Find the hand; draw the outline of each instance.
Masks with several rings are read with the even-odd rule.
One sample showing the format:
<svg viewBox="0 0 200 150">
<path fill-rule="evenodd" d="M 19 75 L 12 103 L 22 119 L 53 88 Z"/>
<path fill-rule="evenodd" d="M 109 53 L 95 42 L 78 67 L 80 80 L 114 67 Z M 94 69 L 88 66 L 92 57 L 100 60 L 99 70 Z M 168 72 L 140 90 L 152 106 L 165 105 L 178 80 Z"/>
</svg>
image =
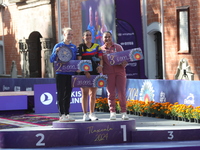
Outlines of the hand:
<svg viewBox="0 0 200 150">
<path fill-rule="evenodd" d="M 102 73 L 102 69 L 103 67 L 101 65 L 96 68 L 96 69 L 98 73 Z"/>
<path fill-rule="evenodd" d="M 59 47 L 57 48 L 56 49 L 56 54 L 60 49 L 60 47 Z"/>
<path fill-rule="evenodd" d="M 124 61 L 120 64 L 124 67 L 126 67 L 128 63 L 126 62 L 128 61 Z"/>
<path fill-rule="evenodd" d="M 82 71 L 80 70 L 75 71 L 78 73 L 79 73 Z"/>
<path fill-rule="evenodd" d="M 90 73 L 88 72 L 84 72 L 84 73 L 88 79 L 89 77 L 90 79 Z"/>
<path fill-rule="evenodd" d="M 81 71 L 79 70 L 76 71 L 77 75 L 80 75 Z"/>
</svg>

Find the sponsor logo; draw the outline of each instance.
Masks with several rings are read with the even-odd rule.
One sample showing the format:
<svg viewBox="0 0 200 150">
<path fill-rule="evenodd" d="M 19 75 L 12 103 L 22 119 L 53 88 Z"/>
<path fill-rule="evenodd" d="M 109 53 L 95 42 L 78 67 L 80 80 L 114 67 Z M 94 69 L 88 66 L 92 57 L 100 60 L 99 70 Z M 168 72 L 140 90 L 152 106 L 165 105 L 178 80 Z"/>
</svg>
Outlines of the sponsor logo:
<svg viewBox="0 0 200 150">
<path fill-rule="evenodd" d="M 184 104 L 193 105 L 195 104 L 194 94 L 190 93 L 188 97 L 185 99 L 184 100 Z"/>
<path fill-rule="evenodd" d="M 71 95 L 71 100 L 70 104 L 82 103 L 80 102 L 82 102 L 81 99 L 82 94 L 81 91 L 73 91 Z"/>
<path fill-rule="evenodd" d="M 7 91 L 10 90 L 10 87 L 3 85 L 3 91 Z"/>
<path fill-rule="evenodd" d="M 20 86 L 14 86 L 14 91 L 20 91 Z"/>
<path fill-rule="evenodd" d="M 52 95 L 50 93 L 46 92 L 44 93 L 40 96 L 40 100 L 42 104 L 46 105 L 50 105 L 52 103 L 53 99 Z"/>
</svg>

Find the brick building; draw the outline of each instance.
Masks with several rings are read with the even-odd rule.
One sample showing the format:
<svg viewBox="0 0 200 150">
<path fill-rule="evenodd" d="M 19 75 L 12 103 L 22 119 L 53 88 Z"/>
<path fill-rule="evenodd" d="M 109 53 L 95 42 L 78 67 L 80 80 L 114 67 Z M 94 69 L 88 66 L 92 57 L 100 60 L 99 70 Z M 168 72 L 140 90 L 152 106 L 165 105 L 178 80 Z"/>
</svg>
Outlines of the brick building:
<svg viewBox="0 0 200 150">
<path fill-rule="evenodd" d="M 62 36 L 61 28 L 69 26 L 74 29 L 74 38 L 73 43 L 77 45 L 82 41 L 82 25 L 81 2 L 86 1 L 87 0 L 0 0 L 0 19 L 2 20 L 0 24 L 0 73 L 2 77 L 9 77 L 12 61 L 16 62 L 19 77 L 53 77 L 52 74 L 53 71 L 51 67 L 47 67 L 48 59 L 54 44 L 61 40 Z M 153 79 L 182 79 L 183 76 L 191 76 L 190 79 L 199 80 L 200 70 L 199 57 L 200 53 L 198 44 L 200 40 L 199 29 L 200 31 L 198 9 L 200 0 L 195 0 L 191 1 L 185 0 L 175 0 L 171 1 L 167 0 L 140 0 L 141 4 L 141 13 L 143 28 L 145 64 L 145 73 L 148 78 Z M 30 52 L 26 52 L 28 48 Z"/>
<path fill-rule="evenodd" d="M 156 66 L 159 67 L 159 63 L 153 64 L 150 59 L 154 58 L 157 54 L 159 57 L 155 59 L 157 60 L 161 59 L 160 53 L 154 50 L 159 50 L 159 46 L 162 50 L 162 58 L 163 68 L 162 66 L 163 74 L 163 78 L 168 79 L 175 79 L 178 75 L 175 77 L 176 73 L 180 73 L 178 79 L 181 79 L 183 75 L 194 76 L 194 80 L 199 80 L 199 74 L 200 76 L 199 67 L 200 67 L 199 62 L 199 49 L 198 42 L 200 37 L 199 32 L 199 13 L 199 9 L 200 0 L 187 1 L 189 0 L 175 0 L 171 1 L 167 0 L 142 0 L 143 6 L 143 17 L 146 18 L 143 23 L 144 27 L 143 29 L 144 31 L 144 44 L 149 62 L 150 66 L 146 68 L 150 69 Z M 154 73 L 150 72 L 148 77 L 153 78 L 152 74 Z M 161 38 L 162 45 L 159 45 L 160 41 L 156 41 Z M 182 63 L 182 68 L 178 65 Z M 179 66 L 180 70 L 176 68 Z M 185 74 L 181 74 L 184 72 L 185 70 Z"/>
</svg>

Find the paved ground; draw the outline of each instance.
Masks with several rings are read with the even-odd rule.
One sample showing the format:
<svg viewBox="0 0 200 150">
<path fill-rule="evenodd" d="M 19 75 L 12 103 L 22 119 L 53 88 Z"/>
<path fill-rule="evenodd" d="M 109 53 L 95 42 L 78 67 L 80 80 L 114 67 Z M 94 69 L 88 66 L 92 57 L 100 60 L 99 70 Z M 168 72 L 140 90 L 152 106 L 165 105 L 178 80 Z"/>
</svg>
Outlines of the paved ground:
<svg viewBox="0 0 200 150">
<path fill-rule="evenodd" d="M 166 150 L 164 149 L 177 150 L 188 150 L 193 149 L 191 150 L 196 150 L 200 149 L 200 138 L 199 141 L 186 141 L 166 142 L 150 142 L 130 143 L 122 144 L 108 145 L 88 146 L 77 146 L 69 147 L 49 148 L 43 148 L 41 149 L 37 148 L 37 150 L 54 149 L 54 150 L 67 149 L 77 150 L 80 149 L 96 149 L 94 150 L 101 149 L 117 150 L 134 149 L 142 150 L 153 149 L 157 150 L 160 149 Z M 133 117 L 136 121 L 136 128 L 138 131 L 141 130 L 159 130 L 180 129 L 200 129 L 200 124 L 187 122 L 170 120 L 166 119 L 162 119 L 149 117 L 146 117 L 131 115 L 128 116 L 132 119 Z M 108 119 L 109 117 L 109 113 L 96 112 L 97 117 L 98 116 L 99 120 Z M 81 121 L 82 119 L 83 114 L 81 113 L 74 113 L 70 114 L 78 121 Z M 58 117 L 58 113 L 54 113 L 52 114 L 39 114 L 37 115 L 41 115 L 53 117 Z M 121 120 L 121 115 L 117 113 L 117 119 Z M 21 130 L 20 128 L 18 129 L 8 129 L 11 130 Z M 29 129 L 31 128 L 27 128 L 25 129 Z M 7 150 L 11 150 L 13 149 L 9 149 Z M 17 150 L 19 149 L 14 149 Z"/>
</svg>

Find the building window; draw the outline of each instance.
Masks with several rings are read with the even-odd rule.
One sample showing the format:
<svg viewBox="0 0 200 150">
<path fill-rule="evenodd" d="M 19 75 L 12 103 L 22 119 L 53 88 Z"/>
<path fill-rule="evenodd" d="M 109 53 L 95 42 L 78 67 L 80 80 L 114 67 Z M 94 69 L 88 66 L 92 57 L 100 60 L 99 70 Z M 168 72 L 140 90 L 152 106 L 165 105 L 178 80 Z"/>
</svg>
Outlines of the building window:
<svg viewBox="0 0 200 150">
<path fill-rule="evenodd" d="M 177 35 L 178 39 L 177 37 L 178 43 L 178 53 L 189 53 L 190 51 L 190 29 L 189 12 L 189 6 L 185 6 L 181 7 L 177 7 Z"/>
</svg>

